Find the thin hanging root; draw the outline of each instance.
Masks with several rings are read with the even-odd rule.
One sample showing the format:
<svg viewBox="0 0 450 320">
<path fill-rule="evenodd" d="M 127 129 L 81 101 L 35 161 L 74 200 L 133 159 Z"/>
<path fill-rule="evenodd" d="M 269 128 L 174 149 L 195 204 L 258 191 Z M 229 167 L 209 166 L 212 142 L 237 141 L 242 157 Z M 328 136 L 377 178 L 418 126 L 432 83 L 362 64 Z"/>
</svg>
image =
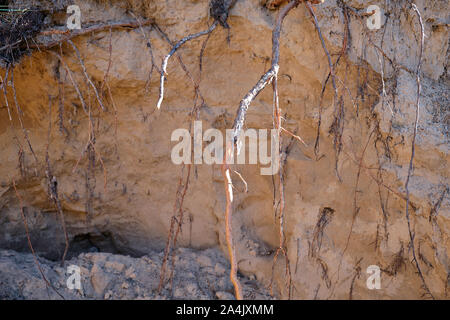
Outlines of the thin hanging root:
<svg viewBox="0 0 450 320">
<path fill-rule="evenodd" d="M 22 198 L 19 193 L 17 189 L 16 184 L 14 179 L 12 179 L 13 187 L 15 191 L 16 196 L 19 202 L 21 215 L 22 220 L 25 228 L 27 239 L 28 245 L 31 251 L 36 265 L 43 279 L 47 286 L 52 288 L 58 296 L 65 300 L 64 296 L 58 292 L 56 288 L 49 282 L 45 275 L 37 258 L 37 256 L 32 245 L 29 230 L 28 224 L 25 216 L 23 202 Z"/>
<path fill-rule="evenodd" d="M 332 83 L 334 90 L 335 101 L 337 101 L 338 92 L 337 89 L 334 69 L 330 54 L 327 48 L 323 37 L 321 31 L 317 18 L 311 5 L 308 1 L 304 1 L 305 5 L 310 13 L 313 19 L 313 22 L 315 26 L 322 45 L 324 51 L 327 56 L 331 76 L 332 80 Z M 345 46 L 343 47 L 344 53 L 346 49 L 346 42 L 348 41 L 345 41 Z"/>
<path fill-rule="evenodd" d="M 86 151 L 88 151 L 87 159 L 90 160 L 91 155 L 91 151 L 92 153 L 94 160 L 93 166 L 95 167 L 95 155 L 97 155 L 100 163 L 102 167 L 104 178 L 104 191 L 106 195 L 107 189 L 107 170 L 102 158 L 101 154 L 97 150 L 95 146 L 95 139 L 94 124 L 92 118 L 91 107 L 89 106 L 88 114 L 89 128 L 88 141 L 82 151 L 79 158 L 73 168 L 71 173 L 75 173 L 76 170 Z M 91 164 L 89 161 L 89 165 Z"/>
<path fill-rule="evenodd" d="M 377 183 L 378 189 L 378 193 L 379 197 L 384 229 L 384 235 L 383 237 L 386 243 L 387 243 L 389 237 L 388 226 L 388 215 L 389 217 L 388 209 L 389 193 L 387 193 L 384 201 L 381 188 L 382 187 L 381 183 Z M 379 121 L 376 121 L 375 129 L 377 132 L 377 136 L 374 142 L 374 145 L 377 156 L 377 162 L 378 166 L 377 171 L 377 179 L 383 182 L 382 163 L 380 157 L 380 152 L 377 146 L 377 142 L 380 141 L 383 143 L 386 153 L 386 143 L 383 139 L 380 130 L 380 126 Z M 377 231 L 377 238 L 378 236 L 378 229 Z M 374 248 L 377 249 L 377 247 Z"/>
<path fill-rule="evenodd" d="M 74 50 L 82 68 L 84 76 L 85 76 L 86 80 L 88 83 L 93 89 L 98 102 L 101 107 L 103 111 L 107 111 L 103 104 L 97 89 L 88 74 L 85 66 L 78 49 L 75 45 L 72 40 L 67 40 L 67 42 L 71 45 Z"/>
<path fill-rule="evenodd" d="M 87 150 L 88 152 L 88 159 L 89 157 L 89 151 L 91 147 L 95 154 L 95 156 L 96 154 L 102 167 L 104 178 L 104 191 L 106 194 L 107 190 L 107 170 L 100 153 L 97 150 L 93 141 L 91 134 L 88 135 L 90 135 L 89 140 L 86 145 L 82 152 L 73 169 L 72 168 L 72 173 L 74 173 L 78 167 L 79 163 L 83 157 Z"/>
<path fill-rule="evenodd" d="M 182 230 L 183 216 L 184 211 L 183 210 L 183 204 L 188 188 L 190 179 L 191 169 L 191 165 L 188 165 L 188 171 L 186 179 L 184 185 L 183 191 L 180 197 L 178 213 L 177 224 L 177 229 L 174 236 L 173 241 L 173 246 L 171 263 L 170 284 L 171 288 L 173 288 L 173 279 L 175 267 L 175 258 L 177 241 L 179 234 Z"/>
<path fill-rule="evenodd" d="M 289 301 L 291 299 L 292 291 L 292 277 L 290 267 L 290 263 L 286 249 L 282 247 L 278 247 L 274 256 L 273 262 L 272 265 L 272 272 L 271 281 L 269 285 L 269 290 L 272 297 L 274 295 L 273 290 L 273 281 L 275 270 L 276 263 L 278 259 L 278 257 L 280 253 L 284 255 L 285 259 L 285 266 L 286 286 L 288 290 L 288 297 Z"/>
<path fill-rule="evenodd" d="M 286 151 L 284 152 L 281 151 L 281 142 L 280 131 L 278 131 L 278 138 L 280 141 L 279 173 L 279 213 L 278 217 L 279 223 L 279 245 L 274 256 L 272 267 L 272 273 L 271 282 L 269 286 L 270 292 L 273 297 L 273 282 L 275 266 L 277 262 L 279 253 L 283 254 L 285 258 L 285 265 L 286 285 L 288 292 L 288 299 L 292 298 L 291 297 L 292 291 L 292 278 L 291 274 L 290 263 L 287 251 L 284 227 L 285 222 L 284 221 L 285 196 L 284 187 L 284 167 L 290 147 L 292 144 L 294 137 L 291 138 L 291 143 L 286 147 Z M 277 123 L 281 124 L 281 120 Z"/>
<path fill-rule="evenodd" d="M 353 297 L 354 285 L 357 277 L 359 279 L 361 275 L 361 268 L 360 264 L 363 259 L 364 258 L 360 258 L 355 265 L 354 269 L 355 273 L 352 279 L 349 291 L 349 300 L 353 300 Z"/>
<path fill-rule="evenodd" d="M 183 215 L 183 205 L 185 196 L 187 192 L 190 180 L 191 170 L 192 169 L 190 163 L 188 166 L 188 173 L 184 185 L 182 184 L 184 175 L 183 176 L 185 165 L 183 164 L 181 171 L 181 176 L 179 180 L 174 207 L 174 214 L 171 219 L 170 227 L 165 249 L 164 256 L 160 272 L 160 282 L 158 287 L 158 291 L 160 293 L 165 283 L 166 266 L 171 250 L 172 252 L 171 259 L 172 259 L 170 275 L 169 277 L 171 291 L 173 288 L 173 283 L 175 267 L 175 263 L 176 247 L 178 236 L 182 231 Z M 192 117 L 196 112 L 198 121 L 199 117 L 198 113 L 200 105 L 197 105 L 197 101 L 200 96 L 203 105 L 204 100 L 200 93 L 198 84 L 191 75 L 182 61 L 181 56 L 177 54 L 178 61 L 185 72 L 194 85 L 195 89 L 193 108 L 189 114 Z M 155 26 L 156 30 L 160 33 L 169 44 L 172 45 L 172 43 L 166 34 L 156 25 Z M 175 222 L 177 222 L 177 229 L 175 232 Z M 192 128 L 191 126 L 189 130 L 191 132 Z"/>
<path fill-rule="evenodd" d="M 109 55 L 107 69 L 104 75 L 104 77 L 101 85 L 100 90 L 103 94 L 104 90 L 104 87 L 107 82 L 107 77 L 108 79 L 109 74 L 112 64 L 112 29 L 110 26 L 109 31 L 109 43 L 108 47 Z"/>
<path fill-rule="evenodd" d="M 299 136 L 286 129 L 283 127 L 281 127 L 281 130 L 289 135 L 299 141 L 305 146 L 307 147 L 308 146 L 304 140 Z"/>
<path fill-rule="evenodd" d="M 65 96 L 65 92 L 63 82 L 61 79 L 60 68 L 61 63 L 58 59 L 58 65 L 56 70 L 58 83 L 58 114 L 59 128 L 59 132 L 67 138 L 69 137 L 69 133 L 65 126 L 64 125 L 64 110 Z M 66 73 L 65 80 L 67 76 L 67 71 Z"/>
<path fill-rule="evenodd" d="M 342 136 L 343 136 L 345 121 L 344 123 L 345 115 L 344 101 L 342 96 L 340 96 L 339 103 L 338 102 L 339 108 L 335 114 L 334 120 L 332 125 L 330 128 L 329 133 L 333 134 L 334 139 L 333 140 L 334 144 L 335 156 L 335 173 L 339 181 L 341 182 L 343 181 L 339 173 L 338 167 L 339 157 L 342 150 Z"/>
<path fill-rule="evenodd" d="M 224 185 L 226 197 L 225 222 L 225 228 L 227 248 L 230 261 L 231 268 L 230 273 L 230 279 L 234 287 L 235 294 L 236 300 L 241 300 L 243 299 L 241 287 L 239 280 L 237 276 L 237 261 L 235 252 L 235 248 L 233 243 L 232 230 L 232 210 L 233 196 L 232 183 L 229 165 L 227 164 L 226 159 L 232 155 L 234 149 L 232 144 L 228 144 L 226 149 L 226 153 L 224 156 L 224 160 L 221 169 L 224 180 Z"/>
<path fill-rule="evenodd" d="M 296 135 L 292 133 L 291 142 L 287 147 L 285 152 L 282 151 L 282 139 L 281 134 L 282 130 L 281 121 L 281 110 L 279 104 L 279 99 L 277 81 L 277 76 L 275 76 L 272 83 L 273 89 L 273 114 L 274 128 L 277 132 L 277 138 L 279 142 L 279 155 L 278 159 L 279 177 L 279 184 L 278 188 L 279 192 L 279 213 L 278 217 L 279 221 L 279 245 L 274 256 L 272 267 L 272 276 L 270 286 L 269 286 L 271 295 L 273 295 L 273 289 L 272 284 L 274 273 L 276 263 L 280 252 L 284 255 L 286 267 L 285 273 L 286 277 L 286 285 L 288 292 L 288 299 L 291 299 L 292 280 L 291 278 L 290 263 L 285 242 L 284 221 L 285 196 L 284 189 L 284 165 L 287 160 L 287 156 L 291 145 Z"/>
<path fill-rule="evenodd" d="M 342 182 L 338 169 L 339 155 L 341 151 L 343 128 L 344 124 L 343 117 L 343 101 L 342 96 L 339 102 L 340 108 L 341 109 L 337 110 L 338 98 L 338 90 L 336 84 L 336 79 L 335 72 L 331 58 L 322 35 L 321 30 L 317 18 L 311 5 L 308 1 L 305 1 L 305 5 L 313 18 L 313 22 L 315 26 L 323 48 L 328 60 L 334 93 L 335 125 L 334 132 L 335 140 L 334 138 L 335 154 L 336 159 L 335 162 L 335 172 L 337 177 L 340 182 Z M 315 149 L 316 157 L 318 152 L 319 135 L 320 135 L 319 128 L 316 139 Z M 347 41 L 347 36 L 344 36 L 344 42 L 343 51 L 341 52 L 341 56 L 346 51 Z M 325 89 L 325 85 L 321 91 L 324 92 Z M 321 113 L 321 105 L 318 112 Z M 319 127 L 320 125 L 321 119 L 319 119 Z"/>
<path fill-rule="evenodd" d="M 360 209 L 357 205 L 357 197 L 359 182 L 365 154 L 368 146 L 371 140 L 373 134 L 376 128 L 375 126 L 371 131 L 364 147 L 359 161 L 358 168 L 355 185 L 354 192 L 354 198 L 353 205 L 354 209 L 352 217 L 352 220 L 349 232 L 347 238 L 345 246 L 341 254 L 340 263 L 339 261 L 337 276 L 337 282 L 339 279 L 339 274 L 344 254 L 348 248 L 356 219 Z"/>
<path fill-rule="evenodd" d="M 313 237 L 312 241 L 310 245 L 308 254 L 317 264 L 321 269 L 321 277 L 324 281 L 327 288 L 331 288 L 331 281 L 328 274 L 328 267 L 325 261 L 319 256 L 321 248 L 324 233 L 325 229 L 332 219 L 335 212 L 335 210 L 329 207 L 325 207 L 320 210 L 316 224 L 313 231 Z M 333 294 L 331 292 L 330 296 Z"/>
<path fill-rule="evenodd" d="M 175 226 L 175 222 L 176 220 L 175 216 L 172 216 L 170 225 L 169 234 L 166 241 L 165 250 L 160 272 L 160 279 L 157 292 L 160 294 L 165 283 L 165 279 L 166 267 L 167 262 L 170 252 L 173 234 Z"/>
<path fill-rule="evenodd" d="M 203 59 L 204 53 L 206 49 L 207 44 L 210 38 L 212 33 L 209 33 L 203 43 L 202 46 L 199 57 L 199 80 L 200 82 L 203 68 Z"/>
<path fill-rule="evenodd" d="M 49 120 L 47 141 L 46 150 L 46 154 L 45 159 L 47 168 L 46 169 L 46 174 L 48 186 L 48 194 L 50 199 L 54 204 L 60 217 L 63 230 L 65 238 L 65 247 L 61 262 L 61 266 L 64 266 L 65 259 L 68 252 L 69 246 L 69 240 L 67 231 L 66 226 L 65 219 L 61 203 L 59 199 L 57 187 L 58 183 L 56 177 L 52 175 L 52 169 L 51 171 L 49 152 L 50 140 L 52 125 L 51 127 L 52 104 L 52 100 L 49 95 Z"/>
<path fill-rule="evenodd" d="M 313 232 L 313 236 L 311 244 L 309 248 L 308 255 L 312 258 L 317 258 L 319 255 L 321 249 L 323 237 L 325 229 L 332 219 L 335 213 L 334 209 L 327 207 L 323 207 L 319 212 L 318 218 L 315 226 Z"/>
<path fill-rule="evenodd" d="M 361 168 L 365 169 L 366 172 L 369 177 L 376 183 L 385 188 L 385 189 L 399 198 L 404 200 L 405 202 L 407 198 L 404 194 L 403 194 L 395 190 L 391 187 L 387 185 L 381 180 L 375 177 L 371 172 L 371 170 L 377 170 L 380 168 L 374 167 L 370 167 L 366 165 L 364 161 L 362 161 Z M 359 166 L 360 165 L 360 161 L 356 160 L 356 158 L 352 156 L 347 152 L 344 149 L 344 154 L 355 164 Z M 411 202 L 410 205 L 414 210 L 416 208 L 415 207 Z"/>
<path fill-rule="evenodd" d="M 182 224 L 183 220 L 183 204 L 185 196 L 187 192 L 190 179 L 191 169 L 191 164 L 187 165 L 188 170 L 186 179 L 183 185 L 184 169 L 184 163 L 181 170 L 181 176 L 179 180 L 177 189 L 176 198 L 174 204 L 174 213 L 172 217 L 168 236 L 164 252 L 164 256 L 160 272 L 160 280 L 158 288 L 158 292 L 160 293 L 165 283 L 166 266 L 169 256 L 172 250 L 172 266 L 171 272 L 169 277 L 171 285 L 172 286 L 175 258 L 175 252 L 178 235 L 181 231 Z M 177 229 L 175 232 L 175 222 L 177 222 Z"/>
<path fill-rule="evenodd" d="M 320 134 L 321 123 L 322 117 L 322 105 L 325 91 L 327 84 L 329 80 L 332 75 L 332 71 L 337 67 L 339 63 L 341 58 L 347 54 L 348 45 L 348 41 L 350 33 L 348 17 L 348 9 L 345 5 L 343 8 L 343 12 L 345 24 L 344 36 L 343 38 L 342 49 L 335 63 L 331 68 L 322 87 L 319 103 L 319 110 L 317 131 L 315 144 L 314 147 L 314 152 L 317 158 L 319 152 Z M 317 18 L 314 23 L 323 47 L 324 51 L 327 55 L 329 66 L 331 60 L 330 56 L 324 42 L 318 23 L 316 24 Z M 315 17 L 314 11 L 312 9 L 311 12 L 312 16 Z M 335 93 L 335 99 L 337 95 L 336 87 L 334 87 Z"/>
<path fill-rule="evenodd" d="M 201 31 L 197 33 L 186 36 L 174 45 L 168 55 L 164 57 L 161 67 L 160 85 L 160 89 L 159 98 L 157 104 L 157 109 L 160 109 L 164 96 L 164 86 L 165 76 L 167 73 L 167 67 L 168 61 L 173 54 L 186 42 L 197 38 L 201 36 L 206 35 L 212 32 L 217 26 L 218 22 L 216 20 L 207 30 Z"/>
<path fill-rule="evenodd" d="M 248 184 L 241 174 L 238 171 L 234 170 L 233 171 L 240 179 L 243 183 L 245 188 L 244 191 L 246 193 L 248 193 Z"/>
<path fill-rule="evenodd" d="M 65 62 L 61 55 L 55 52 L 51 51 L 49 51 L 49 52 L 57 57 L 61 62 L 66 70 L 67 74 L 68 74 L 73 86 L 75 89 L 79 98 L 83 109 L 86 114 L 88 114 L 87 106 L 84 99 L 82 94 L 76 81 L 70 69 L 66 63 Z"/>
<path fill-rule="evenodd" d="M 9 68 L 9 64 L 6 69 L 5 78 L 5 79 L 0 78 L 2 82 L 2 91 L 5 102 L 9 117 L 9 120 L 10 126 L 19 149 L 18 152 L 18 166 L 22 177 L 24 177 L 26 173 L 24 162 L 24 152 L 22 144 L 21 144 L 14 127 L 7 95 L 7 88 L 6 90 Z"/>
<path fill-rule="evenodd" d="M 436 202 L 431 208 L 429 214 L 429 222 L 435 221 L 437 214 L 443 201 L 447 194 L 448 192 L 449 194 L 450 188 L 447 186 L 446 186 L 443 191 L 441 195 Z"/>
<path fill-rule="evenodd" d="M 145 92 L 148 92 L 149 87 L 150 83 L 153 73 L 153 71 L 156 67 L 159 73 L 160 71 L 158 67 L 155 63 L 155 59 L 154 56 L 150 39 L 147 36 L 139 19 L 134 13 L 130 11 L 131 15 L 135 18 L 139 26 L 139 28 L 142 34 L 150 53 L 151 61 L 152 66 L 151 67 L 145 86 Z M 153 28 L 153 25 L 150 26 Z"/>
<path fill-rule="evenodd" d="M 413 168 L 413 164 L 415 153 L 415 144 L 417 133 L 419 117 L 420 105 L 421 83 L 420 73 L 424 48 L 424 40 L 425 36 L 424 27 L 421 14 L 419 10 L 415 4 L 411 4 L 412 8 L 416 14 L 418 18 L 420 26 L 421 34 L 420 49 L 419 60 L 416 72 L 417 91 L 416 106 L 415 118 L 413 135 L 411 147 L 411 154 L 407 176 L 405 184 L 406 198 L 406 210 L 405 210 L 409 234 L 410 239 L 410 243 L 413 259 L 413 261 L 416 266 L 418 274 L 422 282 L 425 293 L 429 295 L 433 299 L 435 298 L 427 285 L 416 255 L 415 244 L 414 246 L 415 235 L 412 230 L 409 211 L 410 194 L 409 193 L 409 183 Z"/>
<path fill-rule="evenodd" d="M 114 136 L 115 134 L 116 151 L 117 149 L 117 138 L 118 120 L 118 113 L 116 105 L 112 95 L 111 89 L 108 83 L 106 83 L 107 91 L 108 89 L 108 94 L 112 104 L 114 112 L 114 122 L 115 129 Z"/>
<path fill-rule="evenodd" d="M 348 95 L 351 100 L 355 110 L 356 112 L 358 109 L 357 102 L 351 93 L 351 92 L 347 85 L 337 76 L 336 77 L 336 78 L 338 81 L 346 91 Z M 347 66 L 348 68 L 348 63 Z"/>
</svg>

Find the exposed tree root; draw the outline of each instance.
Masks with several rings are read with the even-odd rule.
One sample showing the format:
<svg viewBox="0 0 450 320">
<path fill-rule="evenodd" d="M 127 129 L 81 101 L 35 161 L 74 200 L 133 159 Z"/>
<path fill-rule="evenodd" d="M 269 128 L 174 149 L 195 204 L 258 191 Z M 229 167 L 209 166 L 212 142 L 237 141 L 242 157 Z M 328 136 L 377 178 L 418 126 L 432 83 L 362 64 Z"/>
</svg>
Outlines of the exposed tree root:
<svg viewBox="0 0 450 320">
<path fill-rule="evenodd" d="M 207 30 L 202 31 L 187 36 L 182 39 L 175 44 L 169 53 L 169 54 L 164 57 L 161 67 L 160 85 L 160 89 L 159 98 L 157 104 L 157 109 L 160 109 L 164 96 L 164 86 L 165 76 L 167 73 L 167 67 L 168 61 L 173 54 L 186 42 L 207 34 L 211 33 L 216 27 L 218 23 L 216 20 Z"/>
<path fill-rule="evenodd" d="M 279 40 L 281 32 L 282 23 L 288 12 L 299 4 L 301 0 L 293 0 L 284 7 L 279 12 L 275 26 L 272 33 L 272 58 L 271 67 L 260 79 L 256 84 L 244 97 L 241 101 L 234 121 L 232 138 L 236 144 L 244 125 L 246 113 L 251 103 L 256 97 L 265 87 L 268 84 L 277 76 L 279 68 Z"/>
<path fill-rule="evenodd" d="M 186 75 L 194 86 L 195 94 L 194 100 L 201 99 L 201 103 L 202 105 L 205 101 L 200 91 L 199 86 L 200 78 L 197 82 L 187 68 L 178 52 L 176 52 L 179 63 Z M 174 45 L 165 32 L 164 32 L 155 24 L 154 26 L 155 28 L 167 42 L 167 43 L 173 47 L 174 47 Z M 196 103 L 196 100 L 194 103 L 194 108 L 197 108 L 195 107 Z M 160 89 L 160 94 L 161 92 L 161 87 Z M 164 91 L 164 87 L 162 90 Z M 201 72 L 200 75 L 201 77 Z"/>
<path fill-rule="evenodd" d="M 61 39 L 57 40 L 39 44 L 35 43 L 30 45 L 29 48 L 45 49 L 49 49 L 62 43 L 72 39 L 79 36 L 104 31 L 109 29 L 113 29 L 130 28 L 134 29 L 154 23 L 154 20 L 147 20 L 139 22 L 133 20 L 131 21 L 124 21 L 114 22 L 107 24 L 96 24 L 80 30 L 50 30 L 42 31 L 38 34 L 41 36 L 61 35 Z"/>
</svg>

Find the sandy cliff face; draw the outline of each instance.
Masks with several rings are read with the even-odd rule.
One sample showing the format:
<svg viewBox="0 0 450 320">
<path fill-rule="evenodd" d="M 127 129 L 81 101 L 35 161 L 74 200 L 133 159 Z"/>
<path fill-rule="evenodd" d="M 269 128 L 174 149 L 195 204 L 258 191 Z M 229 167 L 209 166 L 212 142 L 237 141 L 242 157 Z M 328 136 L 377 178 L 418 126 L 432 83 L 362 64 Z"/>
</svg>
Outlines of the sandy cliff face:
<svg viewBox="0 0 450 320">
<path fill-rule="evenodd" d="M 14 82 L 18 103 L 23 111 L 24 126 L 36 157 L 32 155 L 23 134 L 17 113 L 13 112 L 13 129 L 10 124 L 7 107 L 0 107 L 0 248 L 27 251 L 26 237 L 20 214 L 20 205 L 12 184 L 13 178 L 23 202 L 33 244 L 39 254 L 49 259 L 59 260 L 64 249 L 64 238 L 57 212 L 48 195 L 45 154 L 48 143 L 50 168 L 55 177 L 71 243 L 69 257 L 91 250 L 139 256 L 163 249 L 168 234 L 180 177 L 187 172 L 171 162 L 171 131 L 192 125 L 190 114 L 194 105 L 204 128 L 231 129 L 239 101 L 269 67 L 272 47 L 271 34 L 277 11 L 268 10 L 256 0 L 239 0 L 229 15 L 230 30 L 219 27 L 211 34 L 203 53 L 201 75 L 199 71 L 199 57 L 205 37 L 188 42 L 178 51 L 189 77 L 175 55 L 169 60 L 164 100 L 160 110 L 155 110 L 159 92 L 159 68 L 170 47 L 163 34 L 173 41 L 207 28 L 210 23 L 208 1 L 171 1 L 75 1 L 82 10 L 82 26 L 111 22 L 153 19 L 154 25 L 90 33 L 72 39 L 93 82 L 100 92 L 107 112 L 101 111 L 93 89 L 85 80 L 82 67 L 72 46 L 66 44 L 49 49 L 63 57 L 64 64 L 47 50 L 36 50 L 14 66 Z M 341 51 L 347 20 L 349 33 L 347 53 L 336 67 L 340 120 L 336 125 L 331 82 L 327 85 L 319 115 L 322 86 L 329 70 L 327 59 L 308 12 L 302 4 L 291 12 L 284 21 L 280 48 L 279 99 L 284 117 L 284 127 L 302 137 L 306 145 L 293 141 L 285 165 L 285 237 L 292 279 L 292 297 L 298 299 L 422 298 L 425 292 L 412 259 L 409 230 L 405 213 L 405 186 L 410 158 L 417 97 L 416 71 L 419 60 L 420 28 L 417 16 L 404 1 L 344 1 L 329 0 L 315 8 L 327 48 L 334 62 Z M 422 92 L 413 171 L 410 181 L 410 219 L 416 256 L 427 286 L 435 298 L 447 299 L 450 276 L 449 130 L 448 5 L 446 1 L 420 1 L 416 2 L 422 16 L 426 35 L 421 75 Z M 285 259 L 280 256 L 272 273 L 273 257 L 280 241 L 272 177 L 260 175 L 260 165 L 239 165 L 234 167 L 248 183 L 248 193 L 238 177 L 234 175 L 235 193 L 233 228 L 239 272 L 267 287 L 273 278 L 274 297 L 287 298 Z M 215 247 L 226 254 L 224 218 L 225 197 L 220 166 L 202 165 L 193 167 L 183 206 L 184 218 L 178 246 L 201 250 Z M 251 105 L 246 121 L 246 128 L 272 128 L 272 92 L 268 86 Z M 388 14 L 381 29 L 374 32 L 368 29 L 364 18 L 355 13 L 370 4 L 377 4 Z M 378 265 L 381 270 L 381 290 L 367 290 L 368 265 Z M 64 11 L 47 13 L 45 30 L 53 30 L 66 23 Z M 70 76 L 78 85 L 87 106 L 91 111 L 91 121 L 84 110 Z M 7 85 L 7 96 L 11 109 L 15 110 L 12 86 Z M 335 135 L 342 131 L 341 152 L 336 153 Z M 319 116 L 321 121 L 319 146 L 314 152 Z M 43 46 L 53 39 L 41 35 L 35 40 Z M 198 83 L 203 102 L 198 97 L 191 79 Z M 64 1 L 54 1 L 53 6 L 66 7 Z M 290 136 L 283 136 L 284 147 L 290 142 Z M 49 113 L 52 132 L 48 141 Z M 4 80 L 6 71 L 4 67 L 0 73 Z"/>
</svg>

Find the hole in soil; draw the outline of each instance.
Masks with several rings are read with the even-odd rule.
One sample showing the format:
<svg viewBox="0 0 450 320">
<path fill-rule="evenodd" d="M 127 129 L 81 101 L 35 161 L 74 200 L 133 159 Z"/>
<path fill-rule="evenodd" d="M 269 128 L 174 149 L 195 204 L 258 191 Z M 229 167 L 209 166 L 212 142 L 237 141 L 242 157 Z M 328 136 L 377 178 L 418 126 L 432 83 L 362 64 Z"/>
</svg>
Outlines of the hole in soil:
<svg viewBox="0 0 450 320">
<path fill-rule="evenodd" d="M 66 257 L 66 261 L 83 253 L 98 252 L 126 255 L 137 258 L 142 257 L 145 253 L 140 252 L 116 243 L 114 235 L 109 231 L 93 232 L 79 234 L 70 237 L 69 244 L 69 249 Z M 51 261 L 60 261 L 62 257 L 65 247 L 65 241 L 63 236 L 59 230 L 51 229 L 50 232 L 41 232 L 34 230 L 30 231 L 30 237 L 35 251 L 38 256 Z M 14 240 L 5 241 L 5 238 L 0 243 L 0 250 L 11 250 L 23 253 L 30 253 L 30 249 L 25 235 L 15 236 Z"/>
<path fill-rule="evenodd" d="M 68 255 L 68 259 L 77 256 L 81 253 L 86 252 L 104 252 L 116 254 L 120 254 L 122 253 L 117 247 L 114 242 L 114 239 L 110 231 L 104 231 L 106 232 L 94 233 L 89 233 L 76 235 L 70 242 Z"/>
</svg>

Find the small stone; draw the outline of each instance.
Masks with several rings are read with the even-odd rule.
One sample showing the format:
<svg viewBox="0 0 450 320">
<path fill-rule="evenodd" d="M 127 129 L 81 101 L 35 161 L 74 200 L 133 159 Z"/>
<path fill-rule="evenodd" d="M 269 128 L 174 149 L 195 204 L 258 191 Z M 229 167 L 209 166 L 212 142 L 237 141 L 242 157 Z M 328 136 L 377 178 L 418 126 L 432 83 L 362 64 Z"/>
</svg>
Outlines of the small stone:
<svg viewBox="0 0 450 320">
<path fill-rule="evenodd" d="M 104 272 L 101 267 L 100 268 L 97 264 L 92 268 L 91 273 L 91 282 L 94 289 L 97 294 L 101 296 L 109 283 L 111 279 Z"/>
<path fill-rule="evenodd" d="M 211 260 L 208 256 L 202 255 L 200 255 L 197 259 L 197 261 L 199 265 L 204 267 L 209 266 L 213 265 Z"/>
<path fill-rule="evenodd" d="M 217 263 L 214 268 L 214 272 L 217 274 L 221 275 L 225 273 L 226 271 L 226 270 L 221 264 Z"/>
<path fill-rule="evenodd" d="M 107 254 L 105 253 L 89 253 L 85 255 L 90 258 L 90 259 L 94 264 L 101 263 L 105 261 L 107 257 Z"/>
<path fill-rule="evenodd" d="M 131 267 L 129 268 L 125 271 L 125 277 L 129 279 L 134 279 L 132 280 L 136 279 L 136 275 L 133 268 Z"/>
<path fill-rule="evenodd" d="M 66 271 L 67 270 L 63 270 L 65 269 L 61 267 L 55 267 L 54 270 L 58 275 L 65 275 Z"/>
<path fill-rule="evenodd" d="M 124 271 L 125 265 L 121 263 L 114 261 L 108 261 L 105 263 L 105 267 L 109 269 L 115 270 L 115 271 L 120 273 Z"/>
<path fill-rule="evenodd" d="M 182 297 L 186 298 L 186 296 L 184 290 L 183 290 L 180 288 L 176 288 L 174 292 L 174 297 L 177 298 L 184 298 Z"/>
<path fill-rule="evenodd" d="M 216 292 L 216 297 L 220 300 L 235 300 L 235 298 L 231 293 L 223 291 L 220 291 Z"/>
<path fill-rule="evenodd" d="M 108 290 L 105 295 L 104 298 L 105 299 L 110 299 L 112 297 L 113 293 L 111 290 Z"/>
</svg>

